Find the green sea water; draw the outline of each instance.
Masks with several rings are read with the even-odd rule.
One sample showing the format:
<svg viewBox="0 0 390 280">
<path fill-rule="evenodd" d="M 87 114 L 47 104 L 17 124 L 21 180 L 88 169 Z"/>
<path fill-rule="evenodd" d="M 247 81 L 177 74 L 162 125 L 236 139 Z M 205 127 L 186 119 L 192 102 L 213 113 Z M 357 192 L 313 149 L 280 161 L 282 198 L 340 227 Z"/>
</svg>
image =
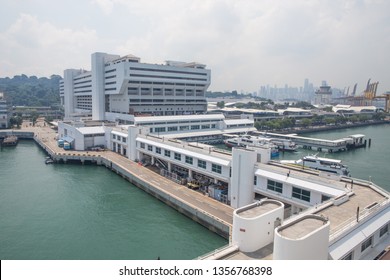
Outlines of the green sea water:
<svg viewBox="0 0 390 280">
<path fill-rule="evenodd" d="M 327 153 L 300 149 L 295 153 L 280 153 L 279 159 L 297 159 L 309 154 L 319 154 L 317 155 L 341 160 L 349 167 L 352 177 L 371 181 L 390 192 L 390 124 L 385 124 L 383 125 L 377 125 L 344 129 L 333 130 L 331 131 L 302 134 L 302 136 L 309 137 L 333 140 L 342 138 L 354 134 L 364 134 L 366 140 L 371 139 L 371 147 L 361 148 L 344 152 L 332 153 Z"/>
<path fill-rule="evenodd" d="M 127 259 L 131 260 L 164 259 L 191 259 L 227 244 L 227 240 L 217 235 L 144 192 L 104 167 L 91 165 L 59 164 L 46 165 L 44 162 L 46 154 L 32 141 L 20 141 L 16 147 L 4 147 L 0 152 L 0 259 L 54 259 L 58 260 L 75 259 L 106 259 L 110 260 Z"/>
</svg>

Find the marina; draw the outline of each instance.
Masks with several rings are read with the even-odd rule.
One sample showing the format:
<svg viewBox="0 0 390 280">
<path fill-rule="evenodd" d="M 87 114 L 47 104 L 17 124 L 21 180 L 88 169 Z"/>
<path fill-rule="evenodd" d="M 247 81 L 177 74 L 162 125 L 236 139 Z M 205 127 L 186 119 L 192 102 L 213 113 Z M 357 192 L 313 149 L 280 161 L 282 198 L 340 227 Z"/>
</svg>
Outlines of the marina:
<svg viewBox="0 0 390 280">
<path fill-rule="evenodd" d="M 292 141 L 301 147 L 305 149 L 320 151 L 331 153 L 336 152 L 340 152 L 367 146 L 367 140 L 363 134 L 356 134 L 334 140 L 322 139 L 299 136 L 296 134 L 282 134 L 266 132 L 254 132 L 254 134 L 266 136 L 280 139 Z M 369 146 L 371 140 L 369 138 Z"/>
<path fill-rule="evenodd" d="M 211 150 L 203 148 L 195 152 L 199 147 L 192 147 L 188 144 L 156 138 L 145 137 L 140 134 L 133 138 L 130 127 L 127 139 L 120 139 L 128 144 L 129 156 L 137 154 L 132 151 L 133 144 L 128 139 L 138 142 L 136 150 L 142 164 L 130 160 L 117 152 L 126 153 L 122 147 L 119 151 L 67 151 L 60 147 L 50 131 L 36 133 L 35 139 L 49 154 L 54 161 L 66 163 L 77 162 L 84 164 L 91 163 L 105 166 L 133 184 L 204 226 L 229 240 L 229 246 L 219 251 L 218 258 L 225 258 L 229 256 L 237 259 L 248 258 L 283 259 L 285 255 L 271 254 L 276 247 L 275 242 L 273 249 L 269 247 L 272 242 L 261 248 L 247 250 L 240 247 L 234 237 L 238 224 L 234 225 L 233 212 L 248 204 L 243 201 L 234 201 L 234 192 L 241 192 L 229 184 L 237 179 L 237 169 L 232 169 L 232 175 L 231 180 L 227 180 L 228 186 L 225 203 L 218 202 L 217 196 L 212 197 L 201 192 L 183 185 L 182 181 L 175 183 L 169 178 L 163 179 L 161 175 L 149 168 L 145 163 L 149 162 L 151 167 L 157 162 L 165 161 L 168 171 L 181 166 L 181 170 L 193 175 L 199 173 L 199 169 L 187 169 L 176 161 L 180 158 L 189 162 L 188 155 L 200 157 L 202 153 L 209 154 Z M 339 253 L 332 253 L 336 247 L 329 247 L 332 258 L 340 259 L 345 257 L 345 253 L 352 248 L 343 246 L 350 237 L 351 230 L 363 227 L 375 217 L 386 220 L 387 210 L 389 206 L 388 193 L 370 182 L 363 180 L 325 176 L 319 173 L 284 167 L 273 163 L 266 164 L 254 161 L 256 179 L 253 194 L 258 201 L 265 203 L 265 195 L 269 199 L 276 199 L 284 204 L 283 217 L 276 225 L 287 225 L 299 217 L 303 218 L 309 215 L 319 215 L 318 209 L 337 209 L 332 207 L 343 204 L 349 209 L 342 217 L 336 210 L 334 217 L 343 218 L 339 220 L 331 219 L 331 229 L 336 228 L 328 233 L 330 238 L 337 232 L 337 248 L 342 248 Z M 233 165 L 237 167 L 237 159 L 241 160 L 250 165 L 252 152 L 246 149 L 233 149 L 232 154 L 223 155 L 213 152 L 213 157 L 202 156 L 205 161 L 211 160 L 224 165 L 232 161 Z M 371 258 L 387 240 L 383 234 L 373 240 L 375 250 L 361 254 L 355 253 L 354 258 Z M 352 225 L 352 218 L 357 213 L 351 209 L 356 205 L 348 201 L 356 201 L 363 207 L 359 214 L 363 219 L 357 224 Z M 172 160 L 159 156 L 158 146 L 165 150 L 171 150 Z M 240 198 L 253 203 L 252 194 L 242 192 L 248 188 L 242 188 Z M 224 183 L 225 170 L 221 168 L 220 175 L 214 178 L 214 183 Z M 243 178 L 249 178 L 252 171 L 248 169 L 238 172 Z M 272 188 L 277 191 L 282 190 L 282 195 L 276 196 L 267 189 Z M 217 258 L 215 251 L 210 255 L 202 256 L 198 258 Z M 252 183 L 243 181 L 238 186 L 250 185 Z M 347 229 L 337 224 L 351 224 Z M 298 204 L 294 197 L 306 202 Z M 330 220 L 333 212 L 326 212 Z M 288 195 L 290 187 L 292 194 L 292 200 Z M 320 208 L 311 207 L 310 205 L 321 205 Z M 379 196 L 375 196 L 369 192 L 379 193 Z M 248 251 L 254 251 L 258 252 L 248 255 Z M 302 259 L 309 256 L 299 255 Z M 306 192 L 302 187 L 311 190 Z M 368 201 L 363 197 L 371 197 Z M 145 146 L 138 144 L 145 142 Z M 213 168 L 213 172 L 220 171 Z M 187 146 L 187 149 L 178 148 Z"/>
</svg>

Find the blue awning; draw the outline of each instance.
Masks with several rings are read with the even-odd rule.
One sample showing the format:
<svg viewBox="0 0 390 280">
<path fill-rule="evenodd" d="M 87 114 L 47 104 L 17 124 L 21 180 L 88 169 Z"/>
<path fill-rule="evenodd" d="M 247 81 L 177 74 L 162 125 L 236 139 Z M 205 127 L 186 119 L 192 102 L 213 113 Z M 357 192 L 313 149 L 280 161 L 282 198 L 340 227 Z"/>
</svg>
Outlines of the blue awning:
<svg viewBox="0 0 390 280">
<path fill-rule="evenodd" d="M 61 138 L 63 140 L 69 143 L 72 143 L 74 140 L 74 138 L 67 136 L 65 136 Z"/>
</svg>

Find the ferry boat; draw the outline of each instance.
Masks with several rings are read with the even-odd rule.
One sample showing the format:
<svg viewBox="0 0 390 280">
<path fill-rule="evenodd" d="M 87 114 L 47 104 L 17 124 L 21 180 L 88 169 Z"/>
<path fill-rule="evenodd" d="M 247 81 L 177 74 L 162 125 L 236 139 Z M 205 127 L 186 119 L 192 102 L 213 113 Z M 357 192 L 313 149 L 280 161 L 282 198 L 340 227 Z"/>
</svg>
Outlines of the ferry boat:
<svg viewBox="0 0 390 280">
<path fill-rule="evenodd" d="M 296 151 L 298 147 L 295 142 L 292 141 L 288 139 L 282 139 L 270 138 L 270 141 L 277 146 L 280 151 L 296 152 L 294 151 Z"/>
<path fill-rule="evenodd" d="M 307 155 L 309 156 L 304 156 L 303 158 L 296 160 L 281 160 L 280 163 L 284 164 L 288 164 L 297 165 L 314 169 L 322 171 L 350 177 L 351 176 L 347 166 L 343 164 L 341 160 L 325 158 L 323 157 L 319 157 L 316 155 Z"/>
<path fill-rule="evenodd" d="M 224 140 L 225 145 L 230 148 L 235 147 L 267 147 L 271 148 L 271 157 L 275 157 L 279 156 L 279 151 L 278 146 L 272 143 L 269 138 L 251 136 L 249 135 L 245 135 L 243 136 L 231 138 Z"/>
</svg>

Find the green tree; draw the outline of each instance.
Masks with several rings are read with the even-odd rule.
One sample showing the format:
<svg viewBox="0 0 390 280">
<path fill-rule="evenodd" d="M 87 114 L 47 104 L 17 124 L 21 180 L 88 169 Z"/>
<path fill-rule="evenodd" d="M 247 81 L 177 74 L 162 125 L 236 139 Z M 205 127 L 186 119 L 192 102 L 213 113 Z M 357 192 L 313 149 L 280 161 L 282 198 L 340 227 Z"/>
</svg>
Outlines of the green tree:
<svg viewBox="0 0 390 280">
<path fill-rule="evenodd" d="M 225 106 L 225 102 L 223 101 L 218 101 L 220 102 L 216 102 L 218 103 L 216 104 L 218 108 L 224 108 Z"/>
</svg>

